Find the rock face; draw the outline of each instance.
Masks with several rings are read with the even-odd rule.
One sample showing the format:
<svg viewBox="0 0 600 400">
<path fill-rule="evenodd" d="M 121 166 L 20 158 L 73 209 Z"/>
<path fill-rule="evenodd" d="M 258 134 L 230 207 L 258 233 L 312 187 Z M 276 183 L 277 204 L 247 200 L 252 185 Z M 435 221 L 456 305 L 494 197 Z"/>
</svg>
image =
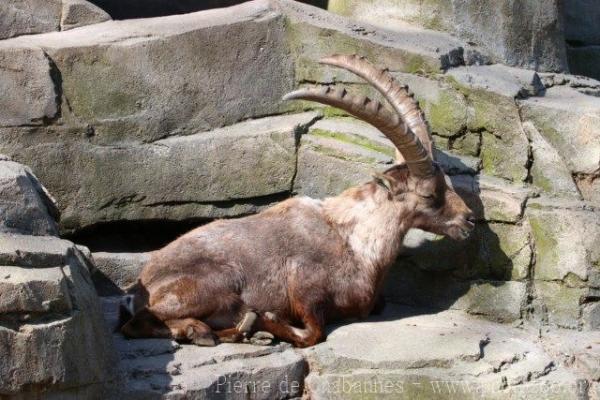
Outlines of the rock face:
<svg viewBox="0 0 600 400">
<path fill-rule="evenodd" d="M 90 277 L 88 258 L 73 243 L 54 237 L 59 233 L 56 219 L 59 214 L 54 201 L 29 168 L 3 158 L 0 164 L 0 344 L 0 397 L 9 399 L 28 398 L 95 398 L 102 397 L 107 384 L 116 379 L 112 369 L 116 356 L 111 339 L 105 326 L 98 298 Z"/>
<path fill-rule="evenodd" d="M 95 252 L 93 255 L 93 263 L 94 267 L 91 276 L 97 291 L 99 295 L 104 296 L 119 295 L 136 283 L 142 268 L 150 259 L 150 253 L 123 253 Z"/>
<path fill-rule="evenodd" d="M 396 399 L 430 398 L 453 399 L 473 399 L 538 398 L 542 392 L 546 398 L 567 399 L 578 399 L 594 392 L 588 389 L 585 377 L 589 374 L 584 367 L 574 368 L 559 355 L 567 351 L 583 364 L 587 358 L 585 354 L 590 350 L 592 359 L 598 356 L 597 349 L 585 350 L 598 334 L 576 337 L 566 332 L 539 336 L 535 331 L 516 329 L 475 319 L 458 312 L 447 311 L 432 315 L 425 315 L 414 309 L 397 308 L 388 310 L 384 321 L 376 320 L 333 328 L 326 342 L 304 352 L 309 361 L 311 372 L 306 379 L 306 390 L 311 399 L 383 398 Z M 583 341 L 572 347 L 578 340 Z"/>
<path fill-rule="evenodd" d="M 107 21 L 111 19 L 109 15 L 105 11 L 85 0 L 63 0 L 61 14 L 61 30 L 67 30 L 83 26 Z"/>
<path fill-rule="evenodd" d="M 389 29 L 403 29 L 403 25 L 407 23 L 435 30 L 441 30 L 453 33 L 466 40 L 474 42 L 485 49 L 493 61 L 505 63 L 510 65 L 549 71 L 563 70 L 567 69 L 567 62 L 560 2 L 555 0 L 535 1 L 515 1 L 511 0 L 493 1 L 484 0 L 468 1 L 459 0 L 445 1 L 419 1 L 389 0 L 381 1 L 333 0 L 329 2 L 329 10 Z"/>
<path fill-rule="evenodd" d="M 0 52 L 8 61 L 21 56 L 27 69 L 5 77 L 6 87 L 28 101 L 2 107 L 0 151 L 30 166 L 56 197 L 62 213 L 60 229 L 68 233 L 105 223 L 164 220 L 179 221 L 239 216 L 254 212 L 296 193 L 323 198 L 370 179 L 371 171 L 385 169 L 392 163 L 393 147 L 379 132 L 333 109 L 309 103 L 281 103 L 280 96 L 297 86 L 345 83 L 350 90 L 377 98 L 378 94 L 349 73 L 317 64 L 319 57 L 333 53 L 359 51 L 389 67 L 398 80 L 411 86 L 427 117 L 437 145 L 436 157 L 481 220 L 474 239 L 463 245 L 418 232 L 411 234 L 405 255 L 394 270 L 387 296 L 395 301 L 421 306 L 452 307 L 507 322 L 523 319 L 537 306 L 533 280 L 571 289 L 570 283 L 536 278 L 536 239 L 526 202 L 539 194 L 571 201 L 598 201 L 599 142 L 594 122 L 600 106 L 593 94 L 600 91 L 600 83 L 567 75 L 546 74 L 498 65 L 468 66 L 476 49 L 443 33 L 414 28 L 393 32 L 381 31 L 297 2 L 256 0 L 229 9 L 151 19 L 103 23 L 64 32 L 25 36 L 0 42 Z M 133 282 L 142 262 L 133 257 L 101 255 L 94 280 L 104 279 L 106 294 L 118 293 Z M 590 304 L 575 304 L 578 313 L 571 326 L 592 326 L 580 319 L 590 314 L 595 297 L 588 296 Z M 579 265 L 568 265 L 581 281 L 577 289 L 595 287 L 578 272 Z M 232 37 L 245 38 L 225 46 L 212 45 Z M 38 83 L 33 88 L 22 84 L 22 75 Z M 188 54 L 206 54 L 199 62 Z M 393 285 L 403 285 L 404 291 L 392 291 Z"/>
<path fill-rule="evenodd" d="M 59 30 L 61 9 L 62 3 L 60 0 L 36 0 L 32 1 L 26 0 L 14 0 L 16 1 L 4 2 L 0 7 L 0 39 L 4 39 L 21 35 L 47 32 Z"/>
<path fill-rule="evenodd" d="M 106 12 L 85 0 L 11 0 L 0 5 L 0 39 L 4 39 L 24 35 L 48 32 L 71 29 L 77 27 L 101 22 L 111 19 Z"/>
<path fill-rule="evenodd" d="M 27 101 L 4 107 L 2 136 L 10 139 L 0 143 L 1 151 L 31 166 L 61 204 L 63 230 L 74 230 L 103 221 L 158 218 L 179 219 L 201 216 L 211 218 L 251 212 L 259 209 L 250 198 L 260 197 L 263 205 L 273 201 L 269 198 L 291 192 L 295 151 L 294 127 L 309 124 L 312 117 L 281 117 L 283 130 L 276 134 L 269 130 L 269 120 L 206 134 L 202 132 L 265 115 L 294 111 L 311 105 L 282 103 L 279 98 L 299 83 L 316 78 L 326 70 L 315 62 L 319 57 L 335 52 L 373 48 L 372 55 L 404 72 L 434 71 L 463 62 L 464 44 L 443 34 L 415 31 L 406 35 L 362 34 L 354 23 L 321 10 L 290 1 L 269 2 L 262 0 L 236 6 L 235 12 L 220 10 L 154 19 L 104 23 L 65 32 L 20 37 L 0 42 L 0 55 L 12 60 L 15 54 L 28 58 L 27 68 L 40 83 L 32 89 L 9 76 L 6 83 L 26 92 L 18 95 Z M 218 148 L 230 148 L 242 154 L 254 168 L 241 171 L 264 180 L 261 184 L 244 185 L 248 180 L 223 164 L 223 160 L 194 157 L 205 145 L 221 158 Z M 191 179 L 189 189 L 168 187 L 187 173 L 209 167 L 205 182 Z M 275 161 L 283 168 L 279 172 L 259 170 Z M 227 43 L 232 36 L 245 39 L 226 46 L 213 46 L 214 41 Z M 328 33 L 336 40 L 326 39 L 313 47 L 312 40 Z M 201 60 L 190 59 L 188 54 L 205 54 Z M 254 151 L 244 148 L 257 138 Z M 63 178 L 71 171 L 77 171 L 69 181 Z M 149 172 L 143 176 L 138 173 L 141 169 Z"/>
<path fill-rule="evenodd" d="M 0 126 L 36 125 L 55 118 L 58 112 L 58 107 L 54 83 L 51 76 L 51 65 L 49 60 L 41 49 L 17 49 L 4 51 L 0 56 L 0 68 L 3 72 L 0 78 L 0 86 L 4 92 L 11 95 L 5 96 L 0 101 Z"/>
<path fill-rule="evenodd" d="M 563 391 L 556 398 L 598 398 L 597 330 L 600 328 L 600 81 L 560 73 L 539 72 L 489 63 L 496 60 L 540 69 L 564 69 L 562 47 L 549 49 L 561 27 L 554 2 L 360 2 L 365 19 L 383 7 L 420 27 L 395 24 L 393 32 L 289 0 L 255 0 L 236 7 L 160 18 L 105 22 L 78 26 L 104 18 L 93 6 L 79 0 L 49 2 L 35 10 L 47 17 L 0 25 L 11 31 L 0 35 L 0 398 L 294 398 L 304 393 L 312 398 L 364 397 L 367 383 L 375 393 L 398 399 L 399 394 L 376 391 L 402 381 L 406 398 L 469 398 L 435 382 L 472 382 L 477 391 L 493 389 L 483 397 L 539 398 L 535 390 L 554 386 Z M 471 239 L 460 243 L 418 230 L 409 231 L 402 254 L 390 271 L 383 290 L 390 307 L 385 315 L 369 322 L 334 328 L 327 342 L 301 353 L 281 344 L 265 349 L 248 345 L 225 345 L 207 350 L 164 340 L 127 341 L 118 335 L 111 338 L 100 316 L 98 295 L 119 296 L 133 284 L 150 253 L 133 253 L 136 249 L 92 249 L 92 252 L 55 236 L 69 233 L 73 239 L 134 225 L 142 236 L 166 235 L 215 218 L 247 216 L 294 194 L 326 197 L 371 179 L 372 173 L 392 166 L 394 149 L 381 132 L 335 109 L 308 102 L 281 102 L 282 94 L 301 86 L 345 86 L 350 91 L 379 99 L 382 97 L 354 75 L 318 63 L 320 57 L 334 53 L 360 53 L 389 69 L 402 84 L 408 84 L 425 113 L 435 140 L 435 156 L 453 186 L 475 212 L 477 223 Z M 114 328 L 119 297 L 103 297 L 107 321 Z M 42 22 L 54 18 L 51 4 L 60 4 L 62 20 L 42 28 Z M 20 2 L 0 7 L 18 15 Z M 491 31 L 476 37 L 475 24 Z M 466 42 L 482 40 L 488 48 Z"/>
<path fill-rule="evenodd" d="M 0 327 L 1 357 L 3 361 L 0 366 L 0 394 L 6 398 L 28 398 L 54 395 L 60 391 L 62 398 L 96 398 L 103 395 L 104 385 L 115 378 L 113 367 L 116 357 L 111 339 L 104 323 L 100 306 L 86 266 L 85 256 L 70 242 L 51 237 L 28 236 L 12 234 L 0 234 Z"/>
<path fill-rule="evenodd" d="M 8 232 L 35 235 L 58 235 L 57 221 L 59 213 L 53 199 L 33 174 L 30 169 L 20 164 L 10 161 L 0 161 L 0 232 Z"/>
</svg>

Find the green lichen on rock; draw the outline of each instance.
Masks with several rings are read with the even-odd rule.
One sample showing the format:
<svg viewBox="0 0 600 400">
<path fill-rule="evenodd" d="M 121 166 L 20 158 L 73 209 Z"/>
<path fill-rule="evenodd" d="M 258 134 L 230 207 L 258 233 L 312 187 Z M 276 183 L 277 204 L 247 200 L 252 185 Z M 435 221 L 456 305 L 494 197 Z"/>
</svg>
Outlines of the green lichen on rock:
<svg viewBox="0 0 600 400">
<path fill-rule="evenodd" d="M 464 309 L 473 314 L 484 315 L 491 319 L 501 322 L 512 322 L 520 318 L 522 310 L 525 305 L 527 297 L 526 283 L 522 282 L 508 281 L 481 281 L 472 283 L 470 290 L 453 305 L 454 308 Z"/>
<path fill-rule="evenodd" d="M 66 57 L 64 62 L 61 66 L 66 72 L 62 74 L 64 95 L 69 99 L 69 107 L 78 117 L 90 120 L 126 117 L 140 112 L 140 101 L 149 93 L 149 89 L 143 80 L 138 79 L 129 72 L 121 65 L 111 62 L 109 55 L 102 51 L 94 53 L 85 53 L 79 54 L 76 60 Z M 117 79 L 90 79 L 90 77 L 104 75 L 107 70 L 111 70 L 111 76 L 118 77 Z M 128 82 L 118 79 L 123 76 L 128 77 Z"/>
<path fill-rule="evenodd" d="M 529 242 L 529 230 L 527 226 L 494 223 L 489 225 L 490 231 L 488 235 L 487 246 L 489 254 L 491 271 L 494 275 L 500 279 L 513 280 L 522 280 L 528 277 L 532 257 L 532 253 Z"/>
<path fill-rule="evenodd" d="M 448 138 L 440 136 L 434 135 L 433 138 L 435 146 L 435 148 L 442 150 L 450 150 L 450 142 Z"/>
<path fill-rule="evenodd" d="M 524 181 L 527 176 L 527 166 L 529 159 L 529 143 L 522 129 L 519 111 L 514 99 L 481 89 L 468 87 L 460 83 L 454 77 L 446 77 L 445 82 L 464 95 L 469 108 L 467 126 L 467 130 L 471 132 L 482 132 L 480 154 L 483 165 L 483 171 L 487 174 L 518 182 Z M 475 151 L 477 146 L 473 146 L 470 151 Z"/>
<path fill-rule="evenodd" d="M 581 314 L 581 301 L 585 293 L 585 289 L 581 288 L 571 288 L 557 282 L 535 281 L 534 286 L 536 295 L 538 296 L 541 303 L 547 311 L 547 317 L 550 324 L 565 328 L 578 328 Z"/>
<path fill-rule="evenodd" d="M 310 130 L 310 134 L 315 136 L 333 139 L 343 142 L 360 146 L 366 149 L 384 154 L 394 158 L 395 152 L 393 148 L 385 146 L 367 138 L 357 135 L 326 130 L 315 128 Z"/>
<path fill-rule="evenodd" d="M 321 108 L 321 112 L 325 118 L 346 117 L 350 116 L 349 114 L 342 110 L 334 107 L 328 106 Z"/>
<path fill-rule="evenodd" d="M 442 88 L 436 101 L 427 101 L 423 99 L 419 99 L 420 104 L 424 111 L 432 131 L 441 136 L 449 137 L 454 136 L 465 129 L 467 124 L 467 105 L 463 97 L 452 89 Z"/>
<path fill-rule="evenodd" d="M 439 58 L 432 57 L 396 47 L 385 46 L 375 41 L 370 41 L 368 37 L 362 38 L 340 30 L 318 26 L 296 21 L 290 18 L 286 18 L 286 39 L 291 53 L 295 61 L 296 77 L 297 82 L 331 82 L 333 78 L 340 76 L 351 76 L 347 72 L 327 66 L 318 64 L 318 60 L 332 54 L 360 54 L 370 60 L 376 60 L 377 64 L 393 66 L 395 71 L 424 74 L 434 74 L 440 72 L 441 63 Z"/>
<path fill-rule="evenodd" d="M 467 132 L 467 133 L 454 139 L 451 145 L 451 149 L 458 154 L 467 155 L 475 157 L 479 156 L 481 148 L 481 134 L 474 132 Z"/>
<path fill-rule="evenodd" d="M 517 182 L 521 182 L 525 180 L 527 176 L 528 150 L 528 142 L 526 138 L 522 136 L 516 136 L 500 138 L 488 132 L 483 132 L 480 154 L 482 161 L 483 171 L 487 174 L 511 180 Z"/>
<path fill-rule="evenodd" d="M 346 161 L 350 161 L 363 163 L 370 164 L 377 164 L 377 160 L 374 158 L 356 155 L 346 153 L 339 150 L 335 149 L 325 146 L 312 143 L 313 144 L 307 144 L 307 147 L 309 147 L 314 151 L 321 154 L 331 157 Z"/>
<path fill-rule="evenodd" d="M 536 168 L 531 168 L 531 176 L 532 184 L 543 190 L 544 192 L 549 193 L 554 192 L 555 187 L 554 183 L 544 172 Z"/>
<path fill-rule="evenodd" d="M 535 242 L 536 258 L 536 264 L 538 267 L 546 265 L 553 265 L 557 263 L 559 259 L 557 252 L 557 243 L 553 226 L 556 221 L 548 220 L 544 214 L 529 213 L 528 217 L 533 237 Z M 540 271 L 536 271 L 539 279 Z"/>
<path fill-rule="evenodd" d="M 351 16 L 356 9 L 359 4 L 358 2 L 345 0 L 329 0 L 328 3 L 327 9 L 331 12 L 341 15 L 347 16 Z M 359 3 L 368 4 L 372 4 L 374 0 L 363 0 Z"/>
</svg>

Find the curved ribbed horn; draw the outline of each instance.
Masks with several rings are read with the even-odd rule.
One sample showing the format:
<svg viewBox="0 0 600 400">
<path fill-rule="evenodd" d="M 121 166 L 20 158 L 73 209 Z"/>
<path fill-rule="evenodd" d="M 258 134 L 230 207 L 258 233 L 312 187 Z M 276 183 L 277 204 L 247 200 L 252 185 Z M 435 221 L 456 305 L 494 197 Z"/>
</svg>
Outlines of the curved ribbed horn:
<svg viewBox="0 0 600 400">
<path fill-rule="evenodd" d="M 420 108 L 417 102 L 409 91 L 407 86 L 400 85 L 392 75 L 385 69 L 380 69 L 363 57 L 356 55 L 333 55 L 319 60 L 319 63 L 334 66 L 345 69 L 359 76 L 374 86 L 387 100 L 419 139 L 421 143 L 426 149 L 433 161 L 433 145 L 428 125 Z"/>
<path fill-rule="evenodd" d="M 321 87 L 323 88 L 302 89 L 292 92 L 284 96 L 282 100 L 306 100 L 313 101 L 338 108 L 374 126 L 387 136 L 402 154 L 412 175 L 418 177 L 427 177 L 434 174 L 434 168 L 430 156 L 413 133 L 396 113 L 391 112 L 378 101 L 372 100 L 365 96 L 354 96 L 350 94 L 343 88 Z"/>
</svg>

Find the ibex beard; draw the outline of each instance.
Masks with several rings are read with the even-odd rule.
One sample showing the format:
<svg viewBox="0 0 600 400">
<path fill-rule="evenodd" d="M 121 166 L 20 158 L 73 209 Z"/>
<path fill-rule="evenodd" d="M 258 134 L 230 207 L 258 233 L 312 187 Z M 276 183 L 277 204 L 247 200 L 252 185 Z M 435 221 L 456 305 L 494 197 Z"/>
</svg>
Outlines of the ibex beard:
<svg viewBox="0 0 600 400">
<path fill-rule="evenodd" d="M 142 271 L 135 291 L 130 314 L 122 321 L 121 332 L 128 337 L 163 337 L 205 345 L 214 345 L 220 342 L 237 342 L 249 338 L 268 339 L 274 337 L 300 347 L 310 346 L 324 340 L 324 324 L 335 320 L 368 316 L 377 302 L 387 271 L 398 255 L 405 235 L 412 227 L 462 240 L 467 239 L 474 226 L 472 212 L 447 182 L 445 174 L 433 159 L 431 135 L 423 114 L 407 87 L 399 85 L 387 70 L 377 69 L 364 58 L 353 55 L 334 55 L 320 61 L 325 64 L 344 68 L 362 77 L 377 89 L 392 106 L 391 110 L 377 101 L 351 95 L 341 88 L 302 89 L 284 96 L 286 100 L 300 99 L 314 101 L 339 108 L 373 125 L 388 137 L 398 150 L 399 163 L 361 186 L 350 188 L 338 196 L 319 200 L 303 197 L 286 200 L 256 215 L 230 220 L 218 220 L 185 234 L 155 253 Z"/>
</svg>

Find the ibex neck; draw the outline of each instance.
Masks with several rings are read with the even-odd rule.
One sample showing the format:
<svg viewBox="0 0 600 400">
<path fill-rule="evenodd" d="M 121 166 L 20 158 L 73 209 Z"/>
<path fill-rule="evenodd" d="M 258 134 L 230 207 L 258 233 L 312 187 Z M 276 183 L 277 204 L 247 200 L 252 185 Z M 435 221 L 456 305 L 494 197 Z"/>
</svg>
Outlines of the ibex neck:
<svg viewBox="0 0 600 400">
<path fill-rule="evenodd" d="M 367 184 L 360 187 L 349 189 L 339 196 L 325 199 L 323 205 L 324 211 L 329 219 L 352 250 L 358 262 L 376 270 L 386 269 L 395 260 L 401 247 L 404 237 L 410 226 L 410 222 L 407 217 L 409 213 L 399 203 L 388 201 L 386 190 L 374 184 Z"/>
</svg>

